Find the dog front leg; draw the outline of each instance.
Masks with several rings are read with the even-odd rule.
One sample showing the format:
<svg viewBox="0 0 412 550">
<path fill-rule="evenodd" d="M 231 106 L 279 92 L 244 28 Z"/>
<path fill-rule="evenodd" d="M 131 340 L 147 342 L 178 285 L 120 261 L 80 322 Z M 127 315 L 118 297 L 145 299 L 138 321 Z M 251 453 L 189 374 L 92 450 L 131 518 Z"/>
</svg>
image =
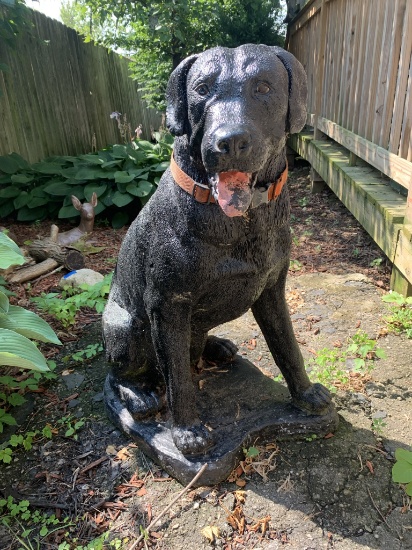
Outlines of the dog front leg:
<svg viewBox="0 0 412 550">
<path fill-rule="evenodd" d="M 202 453 L 213 444 L 212 437 L 199 420 L 195 400 L 195 393 L 190 370 L 191 306 L 190 299 L 183 294 L 170 297 L 159 296 L 149 308 L 152 338 L 159 366 L 165 379 L 167 400 L 172 419 L 172 437 L 177 448 L 185 455 L 196 455 Z"/>
<path fill-rule="evenodd" d="M 277 365 L 281 371 L 287 383 L 294 404 L 301 409 L 314 414 L 321 414 L 325 412 L 331 401 L 330 392 L 322 385 L 318 383 L 312 384 L 305 370 L 304 361 L 294 334 L 285 296 L 286 267 L 275 285 L 265 289 L 259 298 L 251 308 Z"/>
</svg>

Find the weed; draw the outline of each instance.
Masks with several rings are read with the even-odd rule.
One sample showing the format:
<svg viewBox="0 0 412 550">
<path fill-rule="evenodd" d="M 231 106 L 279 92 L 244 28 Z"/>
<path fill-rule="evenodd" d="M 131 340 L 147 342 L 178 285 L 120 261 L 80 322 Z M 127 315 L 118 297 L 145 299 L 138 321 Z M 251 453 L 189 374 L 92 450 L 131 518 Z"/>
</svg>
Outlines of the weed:
<svg viewBox="0 0 412 550">
<path fill-rule="evenodd" d="M 384 260 L 383 259 L 383 258 L 378 257 L 371 261 L 369 265 L 371 266 L 369 267 L 380 267 Z"/>
<path fill-rule="evenodd" d="M 316 434 L 312 434 L 308 436 L 305 439 L 306 441 L 311 442 L 316 440 L 317 439 L 317 435 Z"/>
<path fill-rule="evenodd" d="M 308 202 L 308 198 L 306 195 L 298 200 L 298 203 L 300 207 L 305 208 L 307 206 Z"/>
<path fill-rule="evenodd" d="M 336 392 L 336 386 L 344 386 L 348 384 L 351 370 L 363 374 L 368 373 L 373 367 L 373 361 L 377 359 L 384 359 L 386 355 L 383 349 L 377 347 L 377 341 L 372 339 L 363 331 L 359 331 L 348 340 L 348 344 L 346 348 L 324 348 L 317 352 L 315 358 L 310 360 L 306 367 L 311 376 L 312 380 L 323 384 L 333 392 Z"/>
<path fill-rule="evenodd" d="M 103 351 L 103 346 L 100 342 L 95 344 L 90 344 L 84 349 L 79 350 L 71 356 L 74 361 L 79 362 L 83 362 L 94 357 Z"/>
<path fill-rule="evenodd" d="M 383 433 L 384 428 L 388 425 L 387 424 L 382 418 L 376 418 L 372 419 L 372 431 L 377 435 L 381 436 Z"/>
<path fill-rule="evenodd" d="M 404 333 L 408 338 L 412 338 L 412 297 L 405 298 L 400 294 L 396 292 L 391 292 L 381 298 L 385 303 L 392 303 L 391 311 L 391 315 L 385 318 L 385 320 L 390 330 L 396 333 Z"/>
<path fill-rule="evenodd" d="M 360 250 L 357 248 L 355 248 L 352 253 L 354 257 L 355 256 L 357 258 L 358 258 L 360 254 Z"/>
<path fill-rule="evenodd" d="M 302 264 L 299 260 L 291 259 L 289 269 L 292 271 L 300 271 L 302 268 Z"/>
<path fill-rule="evenodd" d="M 395 451 L 396 462 L 392 469 L 392 478 L 395 483 L 405 484 L 405 491 L 408 496 L 412 497 L 412 452 L 398 447 Z"/>
<path fill-rule="evenodd" d="M 259 455 L 260 452 L 259 449 L 253 446 L 248 448 L 243 448 L 243 452 L 244 452 L 246 458 L 253 458 Z"/>
<path fill-rule="evenodd" d="M 80 428 L 84 426 L 86 420 L 79 419 L 81 420 L 76 420 L 73 416 L 69 415 L 70 416 L 65 416 L 58 420 L 57 424 L 63 427 L 65 430 L 64 437 L 73 437 L 76 441 L 78 438 L 78 432 Z"/>
<path fill-rule="evenodd" d="M 61 293 L 44 293 L 39 297 L 30 299 L 42 310 L 56 317 L 62 324 L 66 328 L 74 326 L 77 312 L 83 307 L 94 309 L 99 313 L 102 313 L 106 303 L 106 298 L 109 293 L 112 273 L 105 276 L 103 281 L 92 286 L 85 284 L 81 285 L 79 289 L 75 289 L 71 287 L 65 287 Z"/>
</svg>

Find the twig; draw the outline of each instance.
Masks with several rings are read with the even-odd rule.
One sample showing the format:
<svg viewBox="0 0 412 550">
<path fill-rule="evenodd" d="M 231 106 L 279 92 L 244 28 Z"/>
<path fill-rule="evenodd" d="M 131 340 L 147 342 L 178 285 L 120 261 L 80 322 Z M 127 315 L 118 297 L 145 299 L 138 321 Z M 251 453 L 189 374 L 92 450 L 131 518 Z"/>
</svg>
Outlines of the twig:
<svg viewBox="0 0 412 550">
<path fill-rule="evenodd" d="M 171 508 L 175 504 L 194 484 L 201 476 L 208 466 L 206 462 L 200 469 L 191 481 L 172 501 L 149 525 L 145 530 L 148 533 L 154 526 Z M 128 550 L 134 550 L 139 543 L 144 537 L 144 532 L 136 540 Z"/>
<path fill-rule="evenodd" d="M 368 487 L 366 487 L 368 493 L 372 503 L 374 507 L 382 519 L 383 521 L 387 526 L 390 532 L 392 529 L 387 522 L 385 518 L 380 510 L 377 506 L 374 500 Z M 400 541 L 401 537 L 399 533 L 396 529 L 397 528 L 393 528 L 393 529 L 396 533 Z"/>
<path fill-rule="evenodd" d="M 64 267 L 64 265 L 62 265 L 58 267 L 50 272 L 47 273 L 42 275 L 33 281 L 31 282 L 32 286 L 36 285 L 39 282 L 43 279 L 50 276 L 51 275 L 62 270 Z"/>
</svg>

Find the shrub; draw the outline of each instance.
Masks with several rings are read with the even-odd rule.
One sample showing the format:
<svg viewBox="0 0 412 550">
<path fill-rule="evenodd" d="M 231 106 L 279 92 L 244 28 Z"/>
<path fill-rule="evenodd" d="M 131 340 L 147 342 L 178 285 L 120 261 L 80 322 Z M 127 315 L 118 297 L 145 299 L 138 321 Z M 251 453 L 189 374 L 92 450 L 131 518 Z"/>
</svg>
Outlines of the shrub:
<svg viewBox="0 0 412 550">
<path fill-rule="evenodd" d="M 113 227 L 120 227 L 128 222 L 128 214 L 121 210 L 130 205 L 136 213 L 154 192 L 162 174 L 168 168 L 173 142 L 172 135 L 156 133 L 156 144 L 141 139 L 126 145 L 117 144 L 94 153 L 76 156 L 55 156 L 31 165 L 16 153 L 0 157 L 0 218 L 16 214 L 19 221 L 29 221 L 40 220 L 58 215 L 59 218 L 74 218 L 80 214 L 71 204 L 71 194 L 75 195 L 79 200 L 90 199 L 95 191 L 100 201 L 95 210 L 97 216 L 108 208 L 115 211 L 112 220 Z"/>
</svg>

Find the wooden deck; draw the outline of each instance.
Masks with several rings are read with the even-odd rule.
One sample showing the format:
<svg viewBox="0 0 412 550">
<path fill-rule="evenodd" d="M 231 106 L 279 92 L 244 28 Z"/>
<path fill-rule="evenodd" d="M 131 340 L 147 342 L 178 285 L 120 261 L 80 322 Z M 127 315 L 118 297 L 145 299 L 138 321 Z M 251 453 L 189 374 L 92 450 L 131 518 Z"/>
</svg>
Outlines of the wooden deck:
<svg viewBox="0 0 412 550">
<path fill-rule="evenodd" d="M 314 171 L 313 188 L 321 178 L 326 182 L 365 228 L 393 263 L 391 287 L 406 295 L 412 295 L 412 35 L 409 31 L 412 24 L 412 0 L 373 0 L 309 0 L 289 25 L 287 42 L 288 48 L 303 63 L 308 75 L 308 127 L 314 130 L 291 137 L 289 145 L 300 155 L 311 163 Z"/>
</svg>

